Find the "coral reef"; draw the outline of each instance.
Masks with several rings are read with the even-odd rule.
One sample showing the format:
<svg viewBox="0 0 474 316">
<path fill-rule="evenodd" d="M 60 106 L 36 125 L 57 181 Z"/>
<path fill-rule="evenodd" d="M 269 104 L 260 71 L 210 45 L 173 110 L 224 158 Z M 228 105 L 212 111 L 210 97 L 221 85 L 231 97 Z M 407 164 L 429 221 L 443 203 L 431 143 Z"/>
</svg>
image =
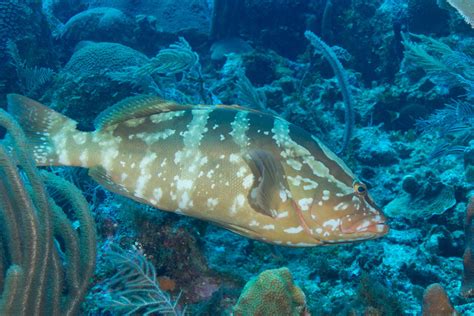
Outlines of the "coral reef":
<svg viewBox="0 0 474 316">
<path fill-rule="evenodd" d="M 165 213 L 127 201 L 93 182 L 84 170 L 52 168 L 55 173 L 70 180 L 81 189 L 95 215 L 98 229 L 98 262 L 93 280 L 95 286 L 83 305 L 83 313 L 98 315 L 112 313 L 96 299 L 108 294 L 107 279 L 113 276 L 111 262 L 105 259 L 111 242 L 135 251 L 124 255 L 130 260 L 140 253 L 148 263 L 141 265 L 156 272 L 156 283 L 174 299 L 182 292 L 179 303 L 186 305 L 188 314 L 207 315 L 231 314 L 256 306 L 243 301 L 262 302 L 262 297 L 251 291 L 271 290 L 265 282 L 273 282 L 288 303 L 293 290 L 292 304 L 301 308 L 292 312 L 319 315 L 418 315 L 432 308 L 435 316 L 441 307 L 422 307 L 423 293 L 428 286 L 427 299 L 433 295 L 437 304 L 451 300 L 451 307 L 466 316 L 474 312 L 472 296 L 472 200 L 466 213 L 466 202 L 474 191 L 474 44 L 466 1 L 395 0 L 240 1 L 210 0 L 52 0 L 32 1 L 0 0 L 0 95 L 12 92 L 27 94 L 77 120 L 81 130 L 94 130 L 93 122 L 99 112 L 125 98 L 138 94 L 147 94 L 187 104 L 237 104 L 279 116 L 309 131 L 334 151 L 338 149 L 346 134 L 347 145 L 342 158 L 346 164 L 368 188 L 372 200 L 386 212 L 391 230 L 383 239 L 324 248 L 288 249 L 246 239 L 205 222 Z M 83 230 L 72 209 L 52 190 L 49 194 L 65 212 L 80 236 Z M 11 262 L 8 255 L 0 261 L 2 293 L 15 285 L 7 271 Z M 352 95 L 353 122 L 350 142 L 343 127 L 348 120 L 344 96 L 348 92 Z M 342 66 L 329 64 L 323 55 L 314 53 L 316 46 L 344 66 L 343 91 L 331 65 L 340 73 Z M 68 251 L 59 255 L 67 276 Z M 0 245 L 8 239 L 2 222 Z M 253 278 L 252 287 L 247 287 L 238 302 L 244 284 Z M 441 283 L 446 295 L 441 292 L 433 283 Z M 10 275 L 17 275 L 20 271 L 13 265 Z M 26 176 L 22 182 L 28 189 L 31 185 Z M 63 240 L 53 245 L 64 250 Z M 62 297 L 67 297 L 67 277 Z M 212 150 L 223 151 L 219 145 Z"/>
</svg>

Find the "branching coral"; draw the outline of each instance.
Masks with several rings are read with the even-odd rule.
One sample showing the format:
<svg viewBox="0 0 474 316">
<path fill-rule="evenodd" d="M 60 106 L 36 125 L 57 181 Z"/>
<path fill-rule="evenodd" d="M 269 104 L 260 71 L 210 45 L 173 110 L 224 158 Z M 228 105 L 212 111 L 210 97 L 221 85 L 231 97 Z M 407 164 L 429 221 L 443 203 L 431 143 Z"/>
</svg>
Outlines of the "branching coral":
<svg viewBox="0 0 474 316">
<path fill-rule="evenodd" d="M 29 154 L 28 145 L 21 129 L 4 111 L 0 111 L 0 123 L 9 133 L 9 143 L 0 143 L 0 215 L 2 228 L 0 232 L 0 286 L 3 290 L 0 295 L 0 315 L 74 315 L 78 313 L 95 268 L 96 242 L 95 224 L 86 202 L 79 190 L 69 183 L 47 172 L 40 172 L 35 168 L 33 159 Z M 80 233 L 73 227 L 72 220 L 57 203 L 68 209 L 68 214 L 72 213 L 80 228 Z M 49 187 L 53 193 L 47 194 Z"/>
</svg>

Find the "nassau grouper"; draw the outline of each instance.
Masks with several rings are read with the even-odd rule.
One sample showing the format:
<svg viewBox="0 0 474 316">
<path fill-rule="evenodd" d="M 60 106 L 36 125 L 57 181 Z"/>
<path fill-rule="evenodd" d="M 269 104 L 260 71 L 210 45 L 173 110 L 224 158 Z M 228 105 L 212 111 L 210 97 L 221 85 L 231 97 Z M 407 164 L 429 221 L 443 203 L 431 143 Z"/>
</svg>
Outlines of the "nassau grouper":
<svg viewBox="0 0 474 316">
<path fill-rule="evenodd" d="M 314 136 L 281 118 L 238 106 L 200 106 L 182 105 L 152 96 L 137 96 L 126 99 L 107 109 L 96 118 L 94 132 L 78 131 L 76 122 L 27 97 L 11 93 L 8 97 L 9 112 L 20 122 L 31 144 L 36 163 L 40 166 L 75 166 L 88 168 L 90 176 L 109 190 L 157 208 L 209 221 L 242 235 L 274 244 L 300 247 L 349 242 L 376 238 L 388 233 L 386 218 L 373 202 L 364 184 L 357 180 L 345 164 Z"/>
</svg>

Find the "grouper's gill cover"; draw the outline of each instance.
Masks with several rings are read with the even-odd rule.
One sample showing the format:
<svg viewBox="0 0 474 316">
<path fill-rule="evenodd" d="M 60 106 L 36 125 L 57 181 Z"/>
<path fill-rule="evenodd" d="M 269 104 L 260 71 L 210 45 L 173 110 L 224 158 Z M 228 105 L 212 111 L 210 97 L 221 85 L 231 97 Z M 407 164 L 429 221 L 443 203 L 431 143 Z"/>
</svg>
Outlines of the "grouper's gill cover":
<svg viewBox="0 0 474 316">
<path fill-rule="evenodd" d="M 210 221 L 245 236 L 277 244 L 293 246 L 310 246 L 370 239 L 384 235 L 388 230 L 383 214 L 374 204 L 364 184 L 358 181 L 342 161 L 315 137 L 281 118 L 236 106 L 195 106 L 181 105 L 151 96 L 141 96 L 129 98 L 108 109 L 97 118 L 95 132 L 83 132 L 76 129 L 76 122 L 26 97 L 13 94 L 8 96 L 9 110 L 21 124 L 29 138 L 37 164 L 43 166 L 75 166 L 89 168 L 89 174 L 98 182 L 112 191 L 158 208 Z"/>
</svg>

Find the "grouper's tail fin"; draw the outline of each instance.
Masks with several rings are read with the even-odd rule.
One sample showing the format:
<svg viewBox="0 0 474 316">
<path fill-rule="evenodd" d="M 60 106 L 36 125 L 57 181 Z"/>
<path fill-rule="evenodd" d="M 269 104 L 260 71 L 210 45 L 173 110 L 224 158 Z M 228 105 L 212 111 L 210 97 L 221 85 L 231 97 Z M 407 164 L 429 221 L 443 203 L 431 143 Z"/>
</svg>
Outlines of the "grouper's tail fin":
<svg viewBox="0 0 474 316">
<path fill-rule="evenodd" d="M 73 158 L 72 151 L 76 148 L 70 148 L 72 145 L 69 140 L 80 138 L 84 138 L 83 143 L 86 141 L 86 133 L 76 130 L 77 122 L 55 111 L 40 103 L 22 95 L 14 94 L 7 95 L 8 105 L 8 111 L 18 122 L 26 134 L 28 141 L 32 148 L 36 164 L 42 166 L 54 166 L 63 165 L 65 166 L 78 165 Z"/>
</svg>

